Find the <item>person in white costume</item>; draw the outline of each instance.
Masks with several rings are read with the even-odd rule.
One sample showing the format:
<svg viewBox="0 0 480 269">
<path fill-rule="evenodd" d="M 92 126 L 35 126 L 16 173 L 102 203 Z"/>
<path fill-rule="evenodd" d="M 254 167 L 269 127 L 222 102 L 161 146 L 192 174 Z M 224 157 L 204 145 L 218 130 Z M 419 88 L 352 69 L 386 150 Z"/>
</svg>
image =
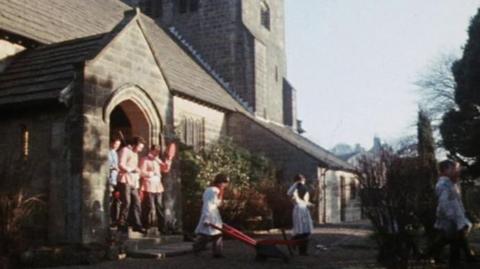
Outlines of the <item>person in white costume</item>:
<svg viewBox="0 0 480 269">
<path fill-rule="evenodd" d="M 311 233 L 313 229 L 313 224 L 309 209 L 308 207 L 313 206 L 309 201 L 309 194 L 307 186 L 305 185 L 306 181 L 305 177 L 300 174 L 294 177 L 295 182 L 288 190 L 287 194 L 291 199 L 294 204 L 292 216 L 293 222 L 293 235 L 294 235 L 292 239 L 297 240 L 304 240 L 299 246 L 299 255 L 308 255 L 307 251 L 308 247 L 308 240 Z"/>
<path fill-rule="evenodd" d="M 198 253 L 202 250 L 204 250 L 208 242 L 212 241 L 213 257 L 218 258 L 223 257 L 222 250 L 223 252 L 223 245 L 222 232 L 208 225 L 212 224 L 219 227 L 223 226 L 222 218 L 219 211 L 219 207 L 222 203 L 224 190 L 229 185 L 229 178 L 224 174 L 219 173 L 215 178 L 211 185 L 204 191 L 202 201 L 203 201 L 202 210 L 199 222 L 195 230 L 197 236 L 193 245 L 194 253 Z"/>
</svg>

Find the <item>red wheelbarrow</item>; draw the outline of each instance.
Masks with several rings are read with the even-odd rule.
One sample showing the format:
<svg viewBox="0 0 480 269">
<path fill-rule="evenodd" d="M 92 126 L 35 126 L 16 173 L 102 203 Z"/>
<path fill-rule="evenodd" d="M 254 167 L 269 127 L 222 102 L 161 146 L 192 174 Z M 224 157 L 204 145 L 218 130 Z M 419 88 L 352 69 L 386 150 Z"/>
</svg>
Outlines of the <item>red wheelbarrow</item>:
<svg viewBox="0 0 480 269">
<path fill-rule="evenodd" d="M 246 244 L 255 248 L 256 252 L 256 261 L 265 261 L 269 258 L 278 258 L 282 260 L 287 263 L 290 261 L 289 256 L 279 249 L 277 246 L 282 245 L 287 246 L 289 251 L 292 256 L 293 254 L 291 247 L 293 246 L 297 246 L 301 244 L 304 240 L 287 240 L 284 233 L 284 240 L 274 239 L 266 239 L 258 241 L 252 238 L 238 230 L 226 224 L 221 227 L 217 226 L 213 224 L 208 224 L 215 229 L 222 231 L 222 233 L 242 242 Z"/>
</svg>

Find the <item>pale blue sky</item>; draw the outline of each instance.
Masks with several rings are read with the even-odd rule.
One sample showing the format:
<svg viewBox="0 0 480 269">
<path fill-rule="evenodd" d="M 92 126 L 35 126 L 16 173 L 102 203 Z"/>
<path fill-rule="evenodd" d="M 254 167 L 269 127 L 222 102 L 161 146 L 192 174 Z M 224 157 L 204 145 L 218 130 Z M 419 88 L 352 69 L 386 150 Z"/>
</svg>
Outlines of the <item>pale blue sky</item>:
<svg viewBox="0 0 480 269">
<path fill-rule="evenodd" d="M 390 140 L 412 133 L 417 111 L 418 94 L 413 83 L 428 64 L 442 53 L 459 52 L 467 37 L 466 30 L 470 20 L 480 5 L 480 0 L 286 0 L 286 38 L 288 69 L 288 78 L 297 90 L 299 118 L 303 121 L 308 136 L 323 146 L 329 148 L 340 142 L 345 142 L 350 144 L 359 143 L 367 147 L 371 146 L 373 137 L 376 134 L 385 139 Z"/>
</svg>

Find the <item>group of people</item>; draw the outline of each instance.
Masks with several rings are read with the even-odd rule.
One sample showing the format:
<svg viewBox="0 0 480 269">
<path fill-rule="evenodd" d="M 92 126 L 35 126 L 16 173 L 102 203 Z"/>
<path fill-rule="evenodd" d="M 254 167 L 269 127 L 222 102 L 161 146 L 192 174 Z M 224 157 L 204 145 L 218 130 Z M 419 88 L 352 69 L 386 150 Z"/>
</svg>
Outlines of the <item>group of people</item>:
<svg viewBox="0 0 480 269">
<path fill-rule="evenodd" d="M 440 176 L 437 181 L 435 189 L 438 200 L 435 227 L 437 231 L 437 236 L 427 254 L 438 258 L 445 245 L 450 245 L 449 268 L 458 268 L 462 251 L 468 261 L 477 261 L 469 247 L 467 237 L 472 227 L 472 223 L 468 219 L 463 205 L 459 186 L 460 172 L 460 167 L 458 163 L 450 160 L 445 160 L 439 164 Z M 197 236 L 192 248 L 196 254 L 203 249 L 209 241 L 213 241 L 213 257 L 222 257 L 222 233 L 210 225 L 221 227 L 222 223 L 219 208 L 222 204 L 224 189 L 230 184 L 227 176 L 223 174 L 217 174 L 211 186 L 206 189 L 203 195 L 203 204 L 201 216 L 195 232 Z M 309 209 L 312 204 L 309 201 L 309 194 L 305 177 L 298 174 L 294 179 L 294 183 L 286 194 L 291 200 L 294 206 L 292 215 L 293 225 L 293 240 L 298 240 L 299 255 L 308 255 L 308 240 L 313 229 L 313 224 Z"/>
<path fill-rule="evenodd" d="M 202 199 L 202 210 L 199 222 L 195 230 L 197 236 L 193 245 L 194 253 L 198 253 L 205 249 L 208 242 L 212 242 L 213 257 L 218 258 L 223 257 L 222 251 L 223 247 L 222 232 L 213 227 L 222 227 L 223 224 L 219 209 L 222 204 L 224 192 L 230 181 L 227 175 L 220 173 L 215 178 L 210 186 L 204 191 Z M 292 215 L 293 227 L 293 235 L 292 240 L 297 240 L 299 253 L 301 255 L 308 255 L 308 240 L 313 228 L 313 224 L 309 209 L 312 204 L 309 201 L 309 193 L 306 184 L 306 178 L 302 175 L 297 175 L 294 179 L 294 183 L 289 189 L 286 194 L 292 202 L 294 206 Z"/>
<path fill-rule="evenodd" d="M 145 233 L 147 229 L 156 221 L 160 231 L 163 219 L 163 209 L 162 196 L 164 189 L 162 182 L 162 174 L 169 173 L 171 166 L 171 161 L 161 159 L 162 148 L 158 145 L 152 145 L 147 155 L 139 159 L 139 155 L 143 150 L 146 143 L 141 137 L 136 136 L 126 145 L 120 149 L 121 139 L 112 139 L 108 158 L 110 170 L 108 180 L 111 193 L 111 211 L 112 225 L 117 225 L 121 230 L 126 231 L 130 225 L 134 231 Z M 450 268 L 456 268 L 459 263 L 462 250 L 468 260 L 475 260 L 468 245 L 467 236 L 473 226 L 466 216 L 459 186 L 460 168 L 458 163 L 450 160 L 445 160 L 439 164 L 440 177 L 437 181 L 435 189 L 438 200 L 435 227 L 437 231 L 437 236 L 429 251 L 430 256 L 438 257 L 444 246 L 450 245 Z M 230 181 L 227 175 L 220 173 L 214 179 L 211 185 L 204 191 L 202 199 L 203 205 L 200 219 L 195 231 L 197 236 L 193 245 L 194 253 L 203 250 L 208 242 L 213 241 L 213 257 L 222 257 L 222 232 L 214 228 L 210 224 L 219 227 L 223 225 L 219 209 L 223 201 L 224 192 Z M 301 175 L 296 175 L 292 186 L 288 190 L 287 195 L 294 205 L 292 216 L 293 226 L 293 240 L 298 240 L 299 255 L 307 255 L 309 237 L 313 229 L 313 224 L 309 209 L 311 205 L 305 177 Z"/>
<path fill-rule="evenodd" d="M 162 174 L 169 173 L 171 166 L 171 160 L 161 160 L 162 149 L 160 145 L 152 145 L 147 155 L 139 159 L 139 155 L 143 150 L 146 143 L 144 139 L 138 136 L 134 136 L 123 148 L 120 148 L 122 143 L 120 139 L 115 138 L 111 140 L 110 150 L 108 154 L 109 170 L 108 182 L 110 187 L 111 195 L 111 204 L 110 206 L 112 226 L 116 226 L 122 231 L 127 232 L 130 225 L 134 231 L 143 233 L 156 222 L 159 230 L 162 230 L 163 218 L 163 207 L 162 196 L 164 189 L 162 182 Z"/>
</svg>

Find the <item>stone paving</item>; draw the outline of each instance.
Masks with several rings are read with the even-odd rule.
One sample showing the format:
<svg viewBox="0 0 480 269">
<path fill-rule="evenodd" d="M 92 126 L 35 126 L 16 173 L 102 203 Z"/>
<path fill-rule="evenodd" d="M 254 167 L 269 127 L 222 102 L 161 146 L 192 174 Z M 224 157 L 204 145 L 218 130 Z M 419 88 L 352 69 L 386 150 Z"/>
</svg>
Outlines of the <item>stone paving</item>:
<svg viewBox="0 0 480 269">
<path fill-rule="evenodd" d="M 264 262 L 255 262 L 255 249 L 234 240 L 225 240 L 225 259 L 212 259 L 210 251 L 206 251 L 197 256 L 190 253 L 184 253 L 180 256 L 163 258 L 160 254 L 159 259 L 140 259 L 128 258 L 122 261 L 108 262 L 90 266 L 84 266 L 62 267 L 70 269 L 79 268 L 83 269 L 98 268 L 102 269 L 143 268 L 227 268 L 231 269 L 238 268 L 374 268 L 375 253 L 374 244 L 368 237 L 371 232 L 368 228 L 356 225 L 344 225 L 340 226 L 328 226 L 316 228 L 310 244 L 310 256 L 306 257 L 295 255 L 288 264 L 279 259 L 270 259 Z M 164 252 L 175 253 L 190 250 L 191 243 L 177 243 L 164 245 L 156 249 Z M 268 236 L 262 235 L 255 238 L 267 238 L 281 238 L 280 234 L 274 233 Z M 288 253 L 287 248 L 281 247 L 284 252 Z"/>
<path fill-rule="evenodd" d="M 106 262 L 90 266 L 62 267 L 66 269 L 89 269 L 93 268 L 108 269 L 153 268 L 170 268 L 174 269 L 189 268 L 204 268 L 215 269 L 226 268 L 230 269 L 243 268 L 263 269 L 272 268 L 292 268 L 296 269 L 307 268 L 338 269 L 351 269 L 382 268 L 374 262 L 377 251 L 375 243 L 370 239 L 371 231 L 366 224 L 346 224 L 342 225 L 327 225 L 315 229 L 310 246 L 310 256 L 305 257 L 296 255 L 292 257 L 289 263 L 285 263 L 281 260 L 270 259 L 264 262 L 255 261 L 255 253 L 254 249 L 234 240 L 225 240 L 225 259 L 212 259 L 210 251 L 206 251 L 197 256 L 189 252 L 191 243 L 179 243 L 165 244 L 156 249 L 165 252 L 184 254 L 176 257 L 163 256 L 159 259 L 142 259 L 128 258 L 124 260 L 112 262 Z M 255 238 L 281 238 L 280 233 L 273 233 L 267 236 L 263 234 Z M 475 232 L 472 237 L 473 245 L 478 247 L 477 243 L 480 238 L 480 232 Z M 425 267 L 411 267 L 415 268 L 442 269 L 447 267 L 429 265 Z M 480 268 L 477 264 L 466 268 Z M 281 249 L 288 253 L 286 248 Z"/>
</svg>

